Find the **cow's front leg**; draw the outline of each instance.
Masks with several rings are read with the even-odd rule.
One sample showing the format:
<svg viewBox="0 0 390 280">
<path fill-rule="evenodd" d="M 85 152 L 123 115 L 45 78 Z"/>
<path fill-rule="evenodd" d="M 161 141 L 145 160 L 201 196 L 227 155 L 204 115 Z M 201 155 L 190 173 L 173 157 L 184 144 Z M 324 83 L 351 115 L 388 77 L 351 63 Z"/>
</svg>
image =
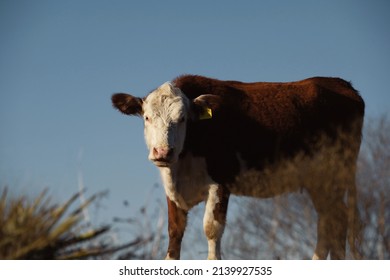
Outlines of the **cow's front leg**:
<svg viewBox="0 0 390 280">
<path fill-rule="evenodd" d="M 181 244 L 186 225 L 187 217 L 187 212 L 182 209 L 177 207 L 178 206 L 167 197 L 168 213 L 168 225 L 169 243 L 166 258 L 164 259 L 169 260 L 180 259 Z"/>
<path fill-rule="evenodd" d="M 206 203 L 204 219 L 204 231 L 206 236 L 208 240 L 208 259 L 221 259 L 221 240 L 225 225 L 226 221 L 226 216 L 228 205 L 229 195 L 229 191 L 225 187 L 221 185 L 214 184 L 210 186 Z"/>
</svg>

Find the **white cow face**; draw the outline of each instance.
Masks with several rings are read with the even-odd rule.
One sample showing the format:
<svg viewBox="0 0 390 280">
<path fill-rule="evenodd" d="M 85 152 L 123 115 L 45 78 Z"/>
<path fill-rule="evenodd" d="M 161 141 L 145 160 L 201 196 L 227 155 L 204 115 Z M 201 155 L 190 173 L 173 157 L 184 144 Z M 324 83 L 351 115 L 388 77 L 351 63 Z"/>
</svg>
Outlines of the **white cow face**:
<svg viewBox="0 0 390 280">
<path fill-rule="evenodd" d="M 112 98 L 113 105 L 123 113 L 129 115 L 138 115 L 143 117 L 144 121 L 144 133 L 146 144 L 149 150 L 149 154 L 148 158 L 160 167 L 164 167 L 169 166 L 177 161 L 180 154 L 183 148 L 185 139 L 187 119 L 190 117 L 190 100 L 183 94 L 179 88 L 175 87 L 169 83 L 165 83 L 152 92 L 144 99 L 139 98 L 126 94 L 115 94 Z"/>
<path fill-rule="evenodd" d="M 144 133 L 146 144 L 149 150 L 149 154 L 148 158 L 160 167 L 167 167 L 177 162 L 179 156 L 183 149 L 186 135 L 187 121 L 190 118 L 195 121 L 207 118 L 211 118 L 211 108 L 215 108 L 219 104 L 220 98 L 217 96 L 208 94 L 200 96 L 193 100 L 189 100 L 180 89 L 169 83 L 165 83 L 152 92 L 145 98 L 143 99 L 122 93 L 116 94 L 112 96 L 112 100 L 113 106 L 125 114 L 142 116 L 144 120 Z"/>
<path fill-rule="evenodd" d="M 189 114 L 190 101 L 178 88 L 174 87 L 169 83 L 165 83 L 147 96 L 143 103 L 144 134 L 146 143 L 149 150 L 149 159 L 159 167 L 167 166 L 177 161 L 180 154 L 183 148 L 186 132 L 186 125 Z"/>
</svg>

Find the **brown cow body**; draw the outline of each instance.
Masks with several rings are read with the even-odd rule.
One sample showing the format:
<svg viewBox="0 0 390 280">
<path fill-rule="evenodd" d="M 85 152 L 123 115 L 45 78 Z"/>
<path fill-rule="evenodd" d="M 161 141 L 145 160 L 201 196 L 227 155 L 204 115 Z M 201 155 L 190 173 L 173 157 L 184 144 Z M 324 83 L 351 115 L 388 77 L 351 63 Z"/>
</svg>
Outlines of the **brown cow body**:
<svg viewBox="0 0 390 280">
<path fill-rule="evenodd" d="M 270 197 L 304 188 L 309 192 L 318 214 L 318 240 L 313 258 L 326 258 L 330 252 L 332 259 L 344 258 L 348 225 L 355 223 L 347 218 L 356 219 L 355 202 L 355 167 L 360 145 L 365 103 L 350 84 L 342 79 L 317 77 L 290 83 L 245 83 L 234 81 L 222 81 L 199 76 L 186 75 L 177 78 L 170 84 L 156 89 L 145 100 L 122 94 L 113 95 L 113 105 L 126 114 L 137 114 L 145 117 L 145 137 L 151 153 L 149 157 L 159 167 L 167 196 L 169 220 L 169 235 L 170 239 L 167 258 L 180 258 L 180 246 L 186 223 L 187 212 L 195 205 L 202 201 L 206 201 L 204 229 L 209 242 L 209 259 L 221 258 L 220 243 L 225 223 L 229 194 L 261 197 Z M 342 166 L 347 166 L 349 177 L 330 189 L 320 182 L 313 184 L 295 179 L 307 176 L 316 176 L 308 167 L 294 166 L 295 178 L 287 178 L 288 183 L 277 184 L 264 178 L 265 171 L 285 169 L 286 161 L 294 164 L 297 157 L 303 157 L 305 162 L 315 158 L 321 144 L 331 146 L 342 145 L 323 159 L 336 158 L 335 153 L 342 153 Z M 158 137 L 148 135 L 152 127 L 159 132 L 164 129 L 155 122 L 149 125 L 152 113 L 157 120 L 166 113 L 167 128 L 165 144 L 153 144 L 153 139 Z M 352 205 L 345 205 L 343 198 L 348 191 Z M 182 144 L 176 146 L 174 139 L 180 139 L 180 133 L 184 134 Z M 200 117 L 206 110 L 213 113 L 204 120 Z M 176 131 L 170 137 L 168 131 Z M 315 163 L 322 164 L 321 160 Z M 352 236 L 351 247 L 354 241 Z"/>
</svg>

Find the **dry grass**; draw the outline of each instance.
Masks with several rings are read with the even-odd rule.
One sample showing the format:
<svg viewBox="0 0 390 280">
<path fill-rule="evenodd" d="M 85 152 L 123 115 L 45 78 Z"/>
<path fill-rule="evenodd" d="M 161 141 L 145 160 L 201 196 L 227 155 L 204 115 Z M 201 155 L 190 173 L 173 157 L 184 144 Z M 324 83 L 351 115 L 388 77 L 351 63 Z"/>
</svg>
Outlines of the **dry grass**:
<svg viewBox="0 0 390 280">
<path fill-rule="evenodd" d="M 23 196 L 18 198 L 10 199 L 7 193 L 7 188 L 4 188 L 0 200 L 0 259 L 87 259 L 108 258 L 117 251 L 129 248 L 138 244 L 139 239 L 124 245 L 114 246 L 103 241 L 105 236 L 109 233 L 110 226 L 104 226 L 94 229 L 90 229 L 89 225 L 84 223 L 82 213 L 100 194 L 91 197 L 84 203 L 78 207 L 74 208 L 75 201 L 79 198 L 80 193 L 74 195 L 67 201 L 59 205 L 52 203 L 50 197 L 47 196 L 47 191 L 42 192 L 37 198 L 31 200 Z"/>
</svg>

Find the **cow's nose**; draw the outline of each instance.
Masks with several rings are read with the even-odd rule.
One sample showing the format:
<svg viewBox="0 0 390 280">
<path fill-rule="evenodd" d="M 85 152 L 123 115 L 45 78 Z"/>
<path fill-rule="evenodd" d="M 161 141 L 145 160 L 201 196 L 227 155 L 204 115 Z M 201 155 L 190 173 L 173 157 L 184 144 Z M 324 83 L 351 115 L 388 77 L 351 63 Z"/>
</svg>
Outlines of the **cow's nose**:
<svg viewBox="0 0 390 280">
<path fill-rule="evenodd" d="M 153 148 L 153 155 L 156 161 L 157 160 L 169 160 L 173 154 L 173 148 L 165 147 L 159 147 L 157 148 Z"/>
</svg>

